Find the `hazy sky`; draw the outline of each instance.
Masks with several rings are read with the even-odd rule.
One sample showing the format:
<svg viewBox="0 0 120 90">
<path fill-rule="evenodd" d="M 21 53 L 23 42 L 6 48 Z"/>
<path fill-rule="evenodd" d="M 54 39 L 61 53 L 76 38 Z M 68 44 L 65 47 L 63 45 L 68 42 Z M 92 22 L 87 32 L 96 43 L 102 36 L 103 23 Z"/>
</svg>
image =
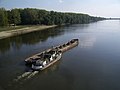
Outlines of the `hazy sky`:
<svg viewBox="0 0 120 90">
<path fill-rule="evenodd" d="M 24 8 L 28 7 L 33 8 L 37 8 L 49 10 L 59 11 L 68 12 L 72 12 L 85 13 L 91 15 L 97 16 L 110 17 L 120 17 L 120 0 L 0 0 L 0 7 L 3 7 L 7 9 L 16 8 Z"/>
</svg>

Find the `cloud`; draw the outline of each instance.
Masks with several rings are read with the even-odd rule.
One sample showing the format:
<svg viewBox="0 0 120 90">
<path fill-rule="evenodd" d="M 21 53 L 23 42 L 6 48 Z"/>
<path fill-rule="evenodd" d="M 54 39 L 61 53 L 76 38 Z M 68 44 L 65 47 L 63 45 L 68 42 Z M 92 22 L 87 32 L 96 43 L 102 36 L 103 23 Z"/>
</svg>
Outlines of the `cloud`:
<svg viewBox="0 0 120 90">
<path fill-rule="evenodd" d="M 59 3 L 63 3 L 64 1 L 63 0 L 59 0 Z"/>
</svg>

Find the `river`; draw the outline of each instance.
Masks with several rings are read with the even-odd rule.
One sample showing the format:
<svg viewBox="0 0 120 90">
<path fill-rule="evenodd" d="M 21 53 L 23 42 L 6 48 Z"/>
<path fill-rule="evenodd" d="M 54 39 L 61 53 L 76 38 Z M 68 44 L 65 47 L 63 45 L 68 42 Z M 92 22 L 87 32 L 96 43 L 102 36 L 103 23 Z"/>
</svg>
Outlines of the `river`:
<svg viewBox="0 0 120 90">
<path fill-rule="evenodd" d="M 42 31 L 33 32 L 31 33 L 17 36 L 1 40 L 0 41 L 0 90 L 120 90 L 120 39 L 120 21 L 118 20 L 103 20 L 105 21 L 94 22 L 96 23 L 84 24 L 80 24 L 70 25 L 62 27 L 59 27 Z M 62 59 L 58 62 L 52 66 L 43 71 L 33 73 L 27 72 L 28 68 L 28 67 L 25 66 L 24 59 L 34 54 L 42 51 L 57 45 L 62 44 L 74 38 L 78 38 L 80 42 L 78 46 L 74 48 L 63 54 Z"/>
</svg>

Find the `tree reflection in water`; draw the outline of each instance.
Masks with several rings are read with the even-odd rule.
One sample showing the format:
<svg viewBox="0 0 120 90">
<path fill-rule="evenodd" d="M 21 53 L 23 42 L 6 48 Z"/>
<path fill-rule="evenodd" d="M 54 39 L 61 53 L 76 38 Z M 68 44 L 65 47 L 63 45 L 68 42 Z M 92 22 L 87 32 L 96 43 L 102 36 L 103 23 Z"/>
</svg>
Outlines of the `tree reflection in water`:
<svg viewBox="0 0 120 90">
<path fill-rule="evenodd" d="M 13 48 L 20 49 L 22 45 L 32 45 L 37 44 L 37 43 L 46 41 L 49 37 L 55 37 L 59 35 L 61 35 L 65 32 L 61 29 L 60 30 L 60 26 L 59 28 L 55 28 L 39 31 L 30 33 L 17 36 L 13 37 L 0 40 L 0 53 L 4 53 L 10 50 L 10 48 Z"/>
</svg>

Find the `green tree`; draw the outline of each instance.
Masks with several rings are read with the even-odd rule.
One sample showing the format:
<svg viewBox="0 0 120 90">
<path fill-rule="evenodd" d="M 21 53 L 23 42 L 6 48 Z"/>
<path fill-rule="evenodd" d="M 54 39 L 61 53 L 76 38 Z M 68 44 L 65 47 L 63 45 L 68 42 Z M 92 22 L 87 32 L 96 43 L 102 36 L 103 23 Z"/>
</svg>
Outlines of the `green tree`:
<svg viewBox="0 0 120 90">
<path fill-rule="evenodd" d="M 7 12 L 6 11 L 4 8 L 0 8 L 0 26 L 7 26 L 8 24 Z"/>
<path fill-rule="evenodd" d="M 39 15 L 38 14 L 39 10 L 37 9 L 26 8 L 22 11 L 21 12 L 21 16 L 22 24 L 39 24 Z"/>
<path fill-rule="evenodd" d="M 54 25 L 70 24 L 81 24 L 93 22 L 105 19 L 106 18 L 96 17 L 90 16 L 86 14 L 76 13 L 65 13 L 52 11 L 48 11 L 39 9 L 31 8 L 27 8 L 23 9 L 12 9 L 10 12 L 8 9 L 7 13 L 8 11 L 8 15 L 9 23 L 19 24 L 28 25 L 37 25 L 35 24 L 44 25 L 52 25 L 56 24 Z"/>
<path fill-rule="evenodd" d="M 19 9 L 12 9 L 11 12 L 10 17 L 11 15 L 10 20 L 11 18 L 10 23 L 14 23 L 12 24 L 16 25 L 21 23 L 21 19 Z"/>
</svg>

